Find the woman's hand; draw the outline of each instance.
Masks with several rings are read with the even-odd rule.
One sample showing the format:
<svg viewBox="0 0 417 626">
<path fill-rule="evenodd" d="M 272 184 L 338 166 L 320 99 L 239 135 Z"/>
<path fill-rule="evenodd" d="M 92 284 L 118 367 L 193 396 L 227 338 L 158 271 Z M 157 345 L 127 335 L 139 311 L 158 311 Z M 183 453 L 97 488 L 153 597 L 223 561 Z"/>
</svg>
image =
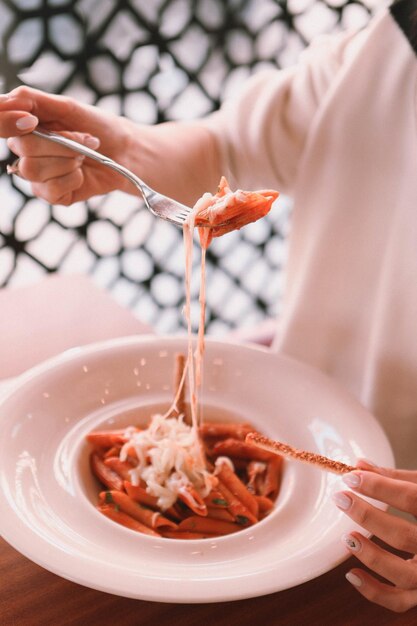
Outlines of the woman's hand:
<svg viewBox="0 0 417 626">
<path fill-rule="evenodd" d="M 337 506 L 362 527 L 392 547 L 410 554 L 412 558 L 404 559 L 395 555 L 366 538 L 360 533 L 355 531 L 343 538 L 347 548 L 366 566 L 388 582 L 382 582 L 361 569 L 353 569 L 347 574 L 347 578 L 365 598 L 382 606 L 397 612 L 403 612 L 417 605 L 417 523 L 393 515 L 377 508 L 355 494 L 361 494 L 383 502 L 397 509 L 417 516 L 417 471 L 395 470 L 375 467 L 361 460 L 358 464 L 358 469 L 344 476 L 344 481 L 355 493 L 347 491 L 336 493 L 334 499 Z"/>
<path fill-rule="evenodd" d="M 51 203 L 68 204 L 110 191 L 117 188 L 132 191 L 129 183 L 119 175 L 89 159 L 85 159 L 70 150 L 30 134 L 33 129 L 39 124 L 47 129 L 56 131 L 94 149 L 100 149 L 104 154 L 122 163 L 125 161 L 134 125 L 125 119 L 107 114 L 95 107 L 84 105 L 66 97 L 52 95 L 27 87 L 20 87 L 7 94 L 0 96 L 0 136 L 8 139 L 8 146 L 19 158 L 17 166 L 12 166 L 11 171 L 32 182 L 33 193 Z"/>
<path fill-rule="evenodd" d="M 199 122 L 187 123 L 166 123 L 153 126 L 139 125 L 125 118 L 108 114 L 93 106 L 83 105 L 70 98 L 52 95 L 27 87 L 19 87 L 8 94 L 0 95 L 0 137 L 8 138 L 8 146 L 19 158 L 15 173 L 32 182 L 32 193 L 52 203 L 66 205 L 117 189 L 130 193 L 137 194 L 136 188 L 122 176 L 88 158 L 82 159 L 71 150 L 32 135 L 31 131 L 39 124 L 46 129 L 58 132 L 103 153 L 134 172 L 156 190 L 191 206 L 206 191 L 216 189 L 222 172 L 219 148 L 211 131 Z"/>
</svg>

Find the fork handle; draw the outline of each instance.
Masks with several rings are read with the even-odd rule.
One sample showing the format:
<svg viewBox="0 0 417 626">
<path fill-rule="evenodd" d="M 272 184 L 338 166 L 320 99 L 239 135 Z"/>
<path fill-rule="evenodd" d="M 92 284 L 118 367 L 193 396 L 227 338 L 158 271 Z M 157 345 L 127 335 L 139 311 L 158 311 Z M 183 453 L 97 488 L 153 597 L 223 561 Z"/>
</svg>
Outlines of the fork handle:
<svg viewBox="0 0 417 626">
<path fill-rule="evenodd" d="M 34 135 L 71 149 L 100 163 L 110 168 L 126 177 L 134 184 L 138 185 L 146 202 L 145 190 L 149 193 L 156 193 L 147 184 L 129 170 L 106 156 L 71 139 L 57 133 L 52 132 L 42 128 L 38 127 L 31 132 Z"/>
</svg>

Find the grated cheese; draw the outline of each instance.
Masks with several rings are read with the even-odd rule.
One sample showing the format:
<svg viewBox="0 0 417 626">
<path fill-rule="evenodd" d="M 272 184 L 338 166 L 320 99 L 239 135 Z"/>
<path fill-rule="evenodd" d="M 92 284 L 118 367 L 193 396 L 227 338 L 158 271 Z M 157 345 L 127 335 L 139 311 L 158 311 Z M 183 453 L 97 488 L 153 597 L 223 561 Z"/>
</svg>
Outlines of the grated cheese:
<svg viewBox="0 0 417 626">
<path fill-rule="evenodd" d="M 149 494 L 158 498 L 158 505 L 163 511 L 174 504 L 181 490 L 191 486 L 204 498 L 209 493 L 213 484 L 213 476 L 205 469 L 197 430 L 183 422 L 183 416 L 170 418 L 156 413 L 152 418 L 149 427 L 142 431 L 128 431 L 129 438 L 120 451 L 120 460 L 128 459 L 130 449 L 134 449 L 138 459 L 137 466 L 130 470 L 130 477 L 133 485 L 138 485 L 142 479 L 147 485 L 146 490 Z"/>
</svg>

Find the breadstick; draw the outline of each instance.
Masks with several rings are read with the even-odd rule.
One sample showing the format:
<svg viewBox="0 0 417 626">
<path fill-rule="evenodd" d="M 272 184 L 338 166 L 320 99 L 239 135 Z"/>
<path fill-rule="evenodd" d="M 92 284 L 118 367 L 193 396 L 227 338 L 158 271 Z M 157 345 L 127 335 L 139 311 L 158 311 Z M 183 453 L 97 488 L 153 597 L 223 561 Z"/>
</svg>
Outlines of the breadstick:
<svg viewBox="0 0 417 626">
<path fill-rule="evenodd" d="M 246 436 L 246 443 L 252 444 L 260 448 L 268 451 L 277 454 L 291 458 L 307 463 L 318 466 L 323 469 L 338 474 L 342 474 L 350 472 L 357 468 L 338 461 L 336 461 L 322 455 L 302 450 L 297 449 L 287 444 L 277 441 L 268 438 L 253 431 Z"/>
</svg>

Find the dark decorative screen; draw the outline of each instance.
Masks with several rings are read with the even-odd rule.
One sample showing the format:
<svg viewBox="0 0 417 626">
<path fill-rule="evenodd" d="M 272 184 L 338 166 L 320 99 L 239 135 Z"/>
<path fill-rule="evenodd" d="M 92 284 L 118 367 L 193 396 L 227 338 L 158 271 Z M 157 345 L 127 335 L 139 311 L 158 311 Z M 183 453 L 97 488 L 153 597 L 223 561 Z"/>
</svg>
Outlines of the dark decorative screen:
<svg viewBox="0 0 417 626">
<path fill-rule="evenodd" d="M 0 4 L 1 63 L 0 68 L 1 92 L 23 83 L 55 93 L 64 93 L 144 123 L 199 117 L 216 109 L 250 74 L 268 66 L 283 67 L 295 62 L 301 50 L 316 34 L 365 25 L 378 0 L 367 0 L 368 5 L 348 0 L 78 0 L 4 0 Z M 142 320 L 150 322 L 159 332 L 173 332 L 183 327 L 183 256 L 181 231 L 149 215 L 138 199 L 118 192 L 69 207 L 53 206 L 32 197 L 27 182 L 4 175 L 5 165 L 13 160 L 3 141 L 0 147 L 2 163 L 0 221 L 0 286 L 26 285 L 51 272 L 86 272 L 100 285 L 110 290 L 119 302 L 130 307 Z M 267 315 L 275 315 L 279 309 L 291 202 L 282 197 L 266 219 L 214 242 L 208 253 L 208 332 L 222 332 L 237 326 L 250 325 Z M 198 272 L 199 255 L 196 251 L 194 272 Z"/>
</svg>

